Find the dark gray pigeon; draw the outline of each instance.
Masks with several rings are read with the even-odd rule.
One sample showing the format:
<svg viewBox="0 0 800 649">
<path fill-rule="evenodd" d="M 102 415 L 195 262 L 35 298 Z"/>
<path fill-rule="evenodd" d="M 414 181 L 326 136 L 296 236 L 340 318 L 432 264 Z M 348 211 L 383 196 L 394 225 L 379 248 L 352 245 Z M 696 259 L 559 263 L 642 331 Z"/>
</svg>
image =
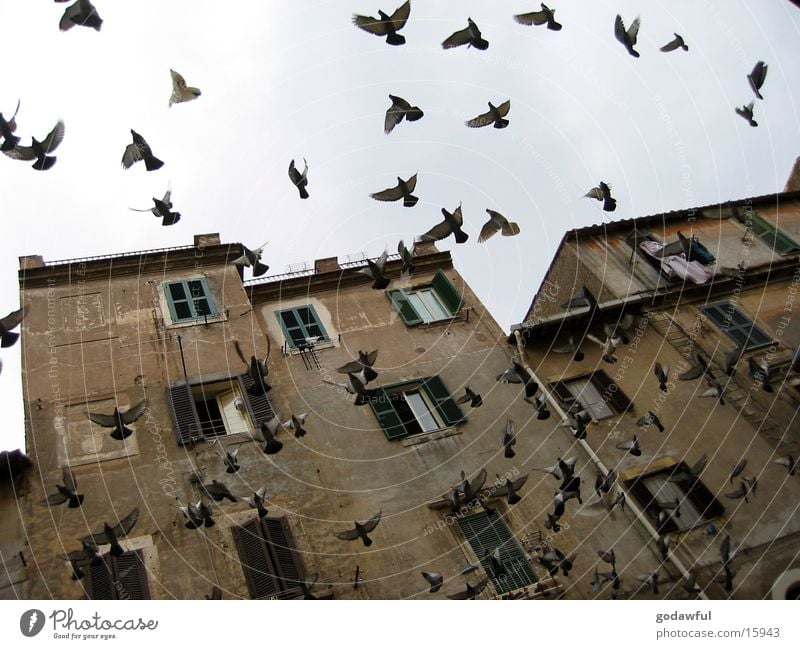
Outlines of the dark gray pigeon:
<svg viewBox="0 0 800 649">
<path fill-rule="evenodd" d="M 92 3 L 88 0 L 78 0 L 66 8 L 59 24 L 60 31 L 66 31 L 70 29 L 74 26 L 83 26 L 92 28 L 99 31 L 103 22 Z M 55 0 L 58 2 L 67 0 Z"/>
<path fill-rule="evenodd" d="M 105 522 L 103 525 L 103 531 L 83 537 L 79 540 L 95 547 L 106 544 L 110 544 L 110 551 L 113 556 L 119 556 L 125 553 L 119 543 L 119 539 L 128 535 L 135 525 L 138 519 L 140 511 L 138 508 L 134 508 L 127 516 L 120 520 L 116 525 L 112 526 Z"/>
<path fill-rule="evenodd" d="M 356 273 L 365 275 L 372 280 L 372 288 L 376 290 L 383 290 L 389 285 L 390 279 L 383 273 L 388 256 L 388 251 L 384 250 L 380 257 L 375 260 L 367 259 L 367 266 L 363 268 L 358 269 Z"/>
<path fill-rule="evenodd" d="M 465 386 L 465 394 L 457 399 L 456 403 L 460 405 L 462 404 L 469 403 L 471 408 L 476 408 L 482 406 L 482 400 L 481 395 L 477 394 L 468 387 L 470 386 Z"/>
<path fill-rule="evenodd" d="M 370 546 L 374 542 L 369 538 L 368 533 L 373 531 L 381 520 L 382 515 L 382 511 L 378 511 L 367 521 L 363 523 L 354 522 L 355 527 L 352 529 L 333 533 L 337 538 L 350 541 L 355 540 L 360 538 L 365 546 Z"/>
<path fill-rule="evenodd" d="M 291 160 L 288 170 L 288 174 L 291 181 L 297 188 L 301 199 L 306 199 L 310 196 L 307 190 L 308 180 L 307 176 L 308 170 L 308 165 L 306 159 L 303 157 L 304 165 L 304 169 L 301 174 L 296 168 L 294 159 Z"/>
<path fill-rule="evenodd" d="M 443 584 L 443 577 L 440 573 L 423 571 L 422 570 L 421 574 L 430 585 L 429 593 L 435 593 L 439 591 Z"/>
<path fill-rule="evenodd" d="M 168 226 L 173 225 L 179 221 L 181 217 L 180 213 L 170 211 L 173 206 L 171 199 L 171 189 L 169 186 L 162 199 L 152 198 L 155 207 L 142 209 L 134 208 L 128 208 L 132 211 L 143 212 L 151 212 L 157 217 L 162 219 L 162 226 Z"/>
<path fill-rule="evenodd" d="M 455 32 L 443 41 L 442 48 L 447 49 L 465 45 L 469 47 L 474 47 L 479 50 L 486 50 L 489 46 L 489 42 L 483 38 L 481 33 L 475 22 L 470 18 L 468 18 L 468 26 L 461 30 Z"/>
<path fill-rule="evenodd" d="M 501 433 L 501 439 L 504 450 L 504 457 L 508 459 L 513 458 L 516 454 L 512 447 L 516 442 L 516 429 L 513 420 L 509 417 Z"/>
<path fill-rule="evenodd" d="M 462 230 L 463 222 L 463 217 L 461 205 L 459 205 L 452 214 L 442 207 L 441 211 L 445 219 L 444 220 L 419 237 L 419 241 L 436 241 L 445 239 L 453 234 L 457 243 L 465 243 L 470 236 Z"/>
<path fill-rule="evenodd" d="M 562 25 L 555 20 L 554 16 L 555 10 L 550 8 L 541 2 L 541 10 L 527 13 L 514 15 L 514 20 L 518 23 L 524 25 L 541 25 L 546 24 L 548 29 L 555 31 L 561 31 Z"/>
<path fill-rule="evenodd" d="M 389 94 L 389 97 L 392 102 L 391 106 L 387 109 L 384 122 L 384 133 L 389 134 L 404 118 L 408 121 L 416 121 L 424 117 L 424 113 L 419 107 L 411 105 L 408 101 L 401 97 Z"/>
<path fill-rule="evenodd" d="M 13 149 L 19 142 L 20 138 L 14 135 L 17 127 L 16 121 L 15 119 L 20 106 L 20 102 L 18 99 L 18 103 L 14 113 L 10 119 L 6 120 L 0 111 L 0 135 L 3 139 L 3 142 L 0 148 L 3 152 Z"/>
<path fill-rule="evenodd" d="M 686 51 L 689 49 L 684 40 L 683 37 L 676 33 L 674 33 L 674 39 L 669 42 L 665 45 L 660 48 L 660 52 L 670 52 L 679 49 Z"/>
<path fill-rule="evenodd" d="M 467 582 L 464 590 L 452 594 L 448 594 L 446 598 L 453 600 L 473 600 L 485 589 L 488 584 L 489 579 L 488 576 L 481 579 L 474 587 Z"/>
<path fill-rule="evenodd" d="M 640 26 L 640 18 L 636 17 L 632 22 L 629 28 L 626 28 L 620 15 L 617 15 L 615 20 L 614 31 L 616 39 L 623 44 L 630 55 L 637 58 L 641 55 L 633 49 L 637 41 L 638 33 Z"/>
<path fill-rule="evenodd" d="M 161 168 L 164 163 L 153 155 L 150 147 L 143 137 L 131 129 L 131 133 L 133 142 L 126 147 L 122 158 L 122 165 L 124 169 L 128 169 L 136 163 L 143 160 L 147 171 L 153 171 Z"/>
<path fill-rule="evenodd" d="M 398 8 L 397 8 L 391 16 L 379 9 L 379 18 L 354 14 L 351 21 L 358 27 L 374 35 L 386 37 L 386 43 L 392 45 L 403 45 L 406 41 L 405 37 L 397 33 L 405 26 L 410 14 L 410 1 L 408 0 Z"/>
<path fill-rule="evenodd" d="M 750 103 L 741 107 L 736 107 L 735 110 L 736 113 L 746 120 L 751 127 L 757 127 L 758 123 L 754 119 L 754 115 L 753 110 L 754 106 L 754 102 L 751 101 Z"/>
<path fill-rule="evenodd" d="M 398 185 L 369 195 L 375 200 L 389 202 L 403 199 L 403 207 L 412 207 L 417 204 L 419 198 L 411 194 L 415 189 L 417 181 L 417 173 L 405 180 L 397 176 Z"/>
<path fill-rule="evenodd" d="M 751 73 L 747 75 L 748 82 L 756 97 L 763 100 L 763 96 L 761 95 L 760 90 L 765 80 L 768 67 L 763 61 L 758 61 L 754 67 Z"/>
<path fill-rule="evenodd" d="M 80 506 L 84 499 L 84 494 L 77 494 L 77 482 L 74 475 L 69 467 L 63 467 L 62 472 L 62 477 L 63 485 L 56 485 L 57 492 L 46 497 L 40 504 L 49 506 L 58 505 L 68 502 L 68 508 L 76 508 Z"/>
<path fill-rule="evenodd" d="M 336 369 L 337 373 L 352 374 L 356 374 L 363 373 L 363 378 L 365 384 L 377 378 L 378 374 L 373 368 L 377 358 L 378 350 L 376 349 L 368 353 L 358 349 L 358 359 L 349 362 Z"/>
<path fill-rule="evenodd" d="M 617 205 L 616 201 L 611 195 L 611 187 L 603 181 L 600 181 L 599 185 L 589 190 L 584 196 L 585 197 L 593 198 L 603 202 L 603 210 L 609 212 L 615 211 Z"/>
<path fill-rule="evenodd" d="M 147 401 L 143 400 L 123 413 L 116 406 L 114 412 L 110 415 L 106 415 L 98 413 L 86 413 L 89 420 L 103 427 L 115 429 L 111 433 L 112 438 L 118 440 L 123 440 L 132 435 L 134 431 L 126 426 L 133 423 L 141 417 L 147 409 Z"/>
<path fill-rule="evenodd" d="M 269 270 L 269 266 L 260 262 L 264 248 L 268 242 L 257 248 L 252 250 L 242 245 L 244 253 L 230 262 L 240 267 L 252 267 L 252 276 L 255 278 L 263 275 Z"/>
<path fill-rule="evenodd" d="M 489 110 L 482 114 L 465 122 L 466 125 L 471 128 L 480 128 L 492 124 L 494 128 L 499 129 L 506 128 L 509 124 L 509 120 L 505 119 L 510 109 L 510 100 L 508 100 L 495 107 L 491 102 L 488 102 Z"/>
<path fill-rule="evenodd" d="M 508 221 L 505 216 L 498 212 L 487 208 L 486 211 L 489 215 L 489 219 L 482 227 L 478 239 L 479 244 L 486 241 L 500 231 L 503 237 L 519 235 L 520 229 L 517 223 Z"/>
<path fill-rule="evenodd" d="M 64 122 L 60 119 L 54 127 L 41 142 L 32 136 L 30 146 L 21 146 L 17 144 L 12 148 L 2 150 L 4 154 L 13 159 L 25 161 L 34 161 L 32 168 L 43 171 L 52 168 L 58 158 L 48 155 L 54 151 L 62 142 L 65 132 Z"/>
</svg>

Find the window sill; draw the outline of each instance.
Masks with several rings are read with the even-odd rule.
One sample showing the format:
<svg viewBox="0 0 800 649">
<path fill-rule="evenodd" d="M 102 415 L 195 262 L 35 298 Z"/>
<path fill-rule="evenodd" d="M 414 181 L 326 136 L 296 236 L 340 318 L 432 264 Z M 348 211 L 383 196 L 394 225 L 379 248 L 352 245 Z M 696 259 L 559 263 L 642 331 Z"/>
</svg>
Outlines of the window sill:
<svg viewBox="0 0 800 649">
<path fill-rule="evenodd" d="M 404 447 L 408 447 L 415 446 L 429 442 L 459 434 L 461 434 L 461 431 L 453 427 L 450 427 L 434 431 L 412 435 L 402 438 L 402 443 Z"/>
<path fill-rule="evenodd" d="M 208 325 L 221 322 L 225 322 L 228 319 L 225 313 L 205 319 L 199 319 L 187 321 L 172 322 L 165 319 L 163 321 L 165 329 L 176 329 L 197 326 Z"/>
<path fill-rule="evenodd" d="M 409 327 L 418 328 L 422 328 L 426 329 L 431 328 L 435 328 L 444 325 L 460 321 L 462 319 L 460 311 L 459 314 L 446 318 L 425 323 L 425 322 L 420 323 L 415 325 L 408 325 Z"/>
<path fill-rule="evenodd" d="M 317 343 L 302 350 L 298 348 L 288 348 L 285 353 L 285 355 L 297 356 L 307 351 L 319 351 L 334 348 L 337 346 L 335 342 L 331 340 L 326 342 Z"/>
</svg>

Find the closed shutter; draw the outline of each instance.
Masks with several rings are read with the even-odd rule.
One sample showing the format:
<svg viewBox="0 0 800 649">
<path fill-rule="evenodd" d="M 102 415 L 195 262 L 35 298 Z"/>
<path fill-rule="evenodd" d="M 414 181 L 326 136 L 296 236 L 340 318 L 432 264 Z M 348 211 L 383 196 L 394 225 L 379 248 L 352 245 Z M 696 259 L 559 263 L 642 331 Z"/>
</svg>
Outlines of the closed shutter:
<svg viewBox="0 0 800 649">
<path fill-rule="evenodd" d="M 419 324 L 423 322 L 422 318 L 417 312 L 408 300 L 402 289 L 392 289 L 386 291 L 386 295 L 400 315 L 406 325 L 411 326 Z"/>
<path fill-rule="evenodd" d="M 271 552 L 276 575 L 281 582 L 281 591 L 279 595 L 281 599 L 295 598 L 303 594 L 298 584 L 302 577 L 287 522 L 284 517 L 278 518 L 267 517 L 262 520 L 262 526 L 267 543 Z"/>
<path fill-rule="evenodd" d="M 500 560 L 507 573 L 496 578 L 490 577 L 498 594 L 502 594 L 537 582 L 537 578 L 531 567 L 527 557 L 517 544 L 503 519 L 497 514 L 481 513 L 467 518 L 459 519 L 459 525 L 467 540 L 489 576 L 492 572 L 489 567 L 488 555 L 492 553 L 499 547 Z"/>
<path fill-rule="evenodd" d="M 439 269 L 431 281 L 431 285 L 434 289 L 452 315 L 457 315 L 463 305 L 463 297 L 456 289 L 444 273 Z"/>
<path fill-rule="evenodd" d="M 423 379 L 423 385 L 434 402 L 438 412 L 443 419 L 446 425 L 451 426 L 466 420 L 465 416 L 449 392 L 441 379 L 437 375 Z"/>
<path fill-rule="evenodd" d="M 699 479 L 693 482 L 687 481 L 678 483 L 685 493 L 687 497 L 702 515 L 707 520 L 724 515 L 725 507 L 715 498 L 713 494 Z M 675 472 L 688 471 L 688 467 L 685 463 L 681 462 Z"/>
<path fill-rule="evenodd" d="M 141 551 L 132 551 L 112 559 L 115 571 L 115 581 L 116 599 L 146 600 L 150 598 L 147 580 L 147 572 L 142 558 Z"/>
<path fill-rule="evenodd" d="M 563 404 L 568 407 L 572 405 L 575 401 L 575 398 L 566 385 L 562 381 L 549 384 L 551 389 Z"/>
<path fill-rule="evenodd" d="M 115 599 L 114 592 L 111 559 L 111 555 L 106 555 L 100 565 L 89 567 L 88 576 L 86 583 L 87 596 L 89 599 L 102 600 L 108 600 Z"/>
<path fill-rule="evenodd" d="M 369 401 L 370 405 L 385 433 L 386 437 L 390 440 L 401 438 L 407 436 L 409 432 L 404 425 L 393 404 L 394 397 L 382 388 L 376 388 L 376 394 L 374 398 Z"/>
<path fill-rule="evenodd" d="M 275 573 L 266 543 L 263 537 L 259 519 L 254 519 L 241 526 L 232 528 L 233 536 L 251 596 L 256 599 L 275 597 L 280 593 L 281 587 Z"/>
<path fill-rule="evenodd" d="M 261 394 L 255 395 L 249 394 L 247 390 L 255 384 L 252 378 L 248 373 L 237 377 L 241 394 L 248 408 L 255 427 L 258 428 L 262 422 L 267 421 L 273 418 L 275 414 L 270 401 L 266 394 Z"/>
<path fill-rule="evenodd" d="M 614 381 L 613 381 L 601 369 L 592 374 L 591 380 L 602 396 L 604 401 L 610 405 L 616 412 L 621 414 L 626 412 L 633 404 Z"/>
<path fill-rule="evenodd" d="M 205 438 L 200 425 L 199 418 L 189 384 L 167 388 L 167 400 L 175 427 L 178 445 L 182 445 L 194 442 Z"/>
</svg>

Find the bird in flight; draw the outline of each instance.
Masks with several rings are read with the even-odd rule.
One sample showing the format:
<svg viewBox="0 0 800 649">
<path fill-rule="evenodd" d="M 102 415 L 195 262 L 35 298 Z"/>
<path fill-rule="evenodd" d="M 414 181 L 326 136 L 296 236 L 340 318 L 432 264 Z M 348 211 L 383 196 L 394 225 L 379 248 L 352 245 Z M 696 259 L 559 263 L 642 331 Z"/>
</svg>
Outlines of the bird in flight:
<svg viewBox="0 0 800 649">
<path fill-rule="evenodd" d="M 474 408 L 479 407 L 483 404 L 481 395 L 476 393 L 467 386 L 465 386 L 465 394 L 457 399 L 456 403 L 460 405 L 466 403 L 470 403 L 470 407 Z"/>
<path fill-rule="evenodd" d="M 419 198 L 411 194 L 415 189 L 417 181 L 417 173 L 405 180 L 397 176 L 398 184 L 395 186 L 369 195 L 375 200 L 388 202 L 400 200 L 402 197 L 404 207 L 412 207 L 417 204 Z"/>
<path fill-rule="evenodd" d="M 599 185 L 589 190 L 584 196 L 585 197 L 593 198 L 603 202 L 603 210 L 609 212 L 615 211 L 617 205 L 616 201 L 611 195 L 611 187 L 603 181 L 600 181 Z"/>
<path fill-rule="evenodd" d="M 154 207 L 142 209 L 134 208 L 128 208 L 132 211 L 143 212 L 151 212 L 157 217 L 162 219 L 162 226 L 168 226 L 173 225 L 179 221 L 181 217 L 180 213 L 170 211 L 173 205 L 171 201 L 171 187 L 168 187 L 162 199 L 152 197 Z"/>
<path fill-rule="evenodd" d="M 429 583 L 430 587 L 429 593 L 435 593 L 442 587 L 443 583 L 443 575 L 439 573 L 433 572 L 421 571 L 421 574 L 425 580 Z"/>
<path fill-rule="evenodd" d="M 18 99 L 18 103 L 14 113 L 10 119 L 6 120 L 0 111 L 0 135 L 4 140 L 0 146 L 0 150 L 5 151 L 13 149 L 18 143 L 20 138 L 13 135 L 17 127 L 15 119 L 20 106 L 20 102 Z"/>
<path fill-rule="evenodd" d="M 546 24 L 548 29 L 555 31 L 561 31 L 562 25 L 555 20 L 554 16 L 555 10 L 550 8 L 541 2 L 541 10 L 527 13 L 514 15 L 514 20 L 518 23 L 524 25 L 541 25 Z"/>
<path fill-rule="evenodd" d="M 629 53 L 634 57 L 638 58 L 641 55 L 633 49 L 637 41 L 638 32 L 640 27 L 640 18 L 636 16 L 627 30 L 620 15 L 617 15 L 615 20 L 614 31 L 616 39 L 623 44 Z"/>
<path fill-rule="evenodd" d="M 197 99 L 201 95 L 201 91 L 197 88 L 187 86 L 185 79 L 181 74 L 170 68 L 173 89 L 168 106 L 170 107 L 176 103 L 182 103 Z"/>
<path fill-rule="evenodd" d="M 405 37 L 397 33 L 404 28 L 410 15 L 410 0 L 408 0 L 398 8 L 397 8 L 391 16 L 379 9 L 379 18 L 354 14 L 351 21 L 358 27 L 374 35 L 386 37 L 386 43 L 392 45 L 403 45 L 406 41 Z"/>
<path fill-rule="evenodd" d="M 115 429 L 111 433 L 112 438 L 118 440 L 124 440 L 135 432 L 127 426 L 133 423 L 141 417 L 147 409 L 147 401 L 143 400 L 122 413 L 117 406 L 113 413 L 108 415 L 97 413 L 86 413 L 89 420 L 102 427 L 111 428 Z"/>
<path fill-rule="evenodd" d="M 380 257 L 374 261 L 368 258 L 367 262 L 368 266 L 360 269 L 355 272 L 365 275 L 372 280 L 372 289 L 381 290 L 389 286 L 390 280 L 384 273 L 385 264 L 388 257 L 388 251 L 384 250 Z"/>
<path fill-rule="evenodd" d="M 358 359 L 353 360 L 335 369 L 339 373 L 360 375 L 364 384 L 376 379 L 379 374 L 372 368 L 377 358 L 378 350 L 376 349 L 368 353 L 358 350 Z"/>
<path fill-rule="evenodd" d="M 135 525 L 138 519 L 140 511 L 138 508 L 134 508 L 129 514 L 113 526 L 106 522 L 103 525 L 103 531 L 82 537 L 80 540 L 87 545 L 95 547 L 106 544 L 111 544 L 110 553 L 114 556 L 121 556 L 125 552 L 119 543 L 119 539 L 128 535 Z"/>
<path fill-rule="evenodd" d="M 307 172 L 308 174 L 308 164 L 304 157 L 303 160 L 305 165 L 302 174 L 296 169 L 294 159 L 291 160 L 288 170 L 288 174 L 291 181 L 297 188 L 301 199 L 307 199 L 309 195 L 306 188 L 308 183 Z"/>
<path fill-rule="evenodd" d="M 760 90 L 765 80 L 768 67 L 763 61 L 758 61 L 754 67 L 751 73 L 747 75 L 747 78 L 751 88 L 758 99 L 763 99 Z"/>
<path fill-rule="evenodd" d="M 58 505 L 68 502 L 68 508 L 76 508 L 80 506 L 84 499 L 84 494 L 77 494 L 77 482 L 74 475 L 69 467 L 62 468 L 62 475 L 63 485 L 56 485 L 57 492 L 46 497 L 40 504 L 49 506 Z"/>
<path fill-rule="evenodd" d="M 22 321 L 24 317 L 24 308 L 21 308 L 8 314 L 0 320 L 0 347 L 5 348 L 12 346 L 18 339 L 20 334 L 12 331 L 11 330 L 17 327 Z"/>
<path fill-rule="evenodd" d="M 92 3 L 88 0 L 78 0 L 66 8 L 59 23 L 59 27 L 61 31 L 66 31 L 77 25 L 89 27 L 99 31 L 103 22 Z M 69 0 L 56 0 L 56 2 L 64 2 Z"/>
<path fill-rule="evenodd" d="M 126 147 L 122 158 L 122 165 L 124 169 L 128 169 L 134 164 L 139 161 L 144 160 L 147 172 L 159 169 L 165 164 L 153 155 L 150 147 L 143 137 L 131 129 L 131 133 L 133 142 Z"/>
<path fill-rule="evenodd" d="M 479 50 L 486 50 L 489 46 L 489 42 L 483 38 L 481 33 L 476 23 L 470 18 L 468 18 L 468 26 L 461 30 L 455 32 L 443 41 L 442 46 L 444 49 L 448 49 L 464 45 L 468 45 L 468 47 L 474 47 Z"/>
<path fill-rule="evenodd" d="M 745 105 L 741 107 L 736 107 L 735 110 L 736 113 L 746 120 L 751 127 L 757 127 L 758 123 L 754 119 L 754 112 L 753 114 L 754 103 L 752 100 L 750 103 Z"/>
<path fill-rule="evenodd" d="M 688 47 L 685 43 L 683 37 L 676 33 L 674 33 L 675 38 L 665 45 L 660 48 L 660 52 L 668 52 L 673 51 L 677 49 L 681 49 L 688 52 Z"/>
<path fill-rule="evenodd" d="M 487 208 L 486 211 L 489 215 L 489 219 L 482 227 L 477 241 L 481 243 L 494 236 L 497 232 L 501 232 L 502 236 L 514 236 L 520 233 L 520 229 L 517 223 L 509 222 L 503 214 Z"/>
<path fill-rule="evenodd" d="M 269 266 L 260 262 L 263 251 L 268 242 L 255 249 L 251 250 L 242 245 L 243 250 L 243 254 L 232 261 L 233 264 L 242 267 L 252 267 L 252 275 L 254 278 L 263 275 L 269 270 Z"/>
<path fill-rule="evenodd" d="M 445 219 L 436 225 L 427 232 L 419 237 L 419 241 L 436 241 L 445 239 L 453 234 L 457 243 L 465 243 L 470 236 L 462 230 L 463 222 L 463 217 L 461 204 L 451 213 L 444 208 L 440 209 Z"/>
<path fill-rule="evenodd" d="M 32 137 L 30 146 L 21 146 L 17 144 L 12 148 L 2 150 L 9 158 L 25 161 L 36 160 L 32 166 L 34 169 L 42 171 L 51 169 L 57 160 L 56 156 L 47 155 L 54 151 L 62 142 L 65 132 L 64 122 L 60 119 L 55 126 L 42 141 Z"/>
<path fill-rule="evenodd" d="M 370 546 L 374 542 L 369 538 L 368 533 L 373 531 L 381 520 L 382 512 L 378 511 L 367 521 L 363 523 L 354 522 L 355 528 L 333 533 L 337 538 L 350 541 L 360 538 L 365 546 Z"/>
<path fill-rule="evenodd" d="M 408 121 L 416 121 L 420 119 L 424 116 L 424 112 L 417 106 L 413 106 L 406 100 L 401 97 L 389 94 L 389 97 L 392 102 L 391 106 L 387 109 L 384 124 L 384 133 L 389 134 L 404 118 Z"/>
<path fill-rule="evenodd" d="M 466 125 L 471 128 L 481 128 L 493 124 L 494 128 L 498 129 L 502 129 L 507 127 L 509 123 L 509 119 L 504 119 L 507 115 L 510 109 L 510 100 L 507 100 L 498 106 L 494 106 L 491 102 L 487 102 L 490 110 L 476 117 L 465 122 Z"/>
</svg>

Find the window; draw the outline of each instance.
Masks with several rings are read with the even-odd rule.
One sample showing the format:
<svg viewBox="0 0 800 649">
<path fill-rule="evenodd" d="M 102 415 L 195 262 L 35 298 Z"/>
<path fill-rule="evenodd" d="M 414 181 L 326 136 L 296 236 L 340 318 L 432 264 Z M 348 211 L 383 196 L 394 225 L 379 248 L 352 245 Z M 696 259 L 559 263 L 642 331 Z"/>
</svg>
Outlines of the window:
<svg viewBox="0 0 800 649">
<path fill-rule="evenodd" d="M 302 591 L 298 583 L 302 578 L 302 572 L 285 518 L 266 517 L 262 519 L 255 518 L 241 526 L 231 528 L 251 597 L 255 599 L 271 598 L 290 599 L 302 595 Z"/>
<path fill-rule="evenodd" d="M 168 282 L 163 285 L 171 317 L 173 323 L 201 320 L 218 315 L 205 278 Z"/>
<path fill-rule="evenodd" d="M 399 313 L 405 324 L 409 326 L 449 319 L 457 315 L 463 305 L 463 297 L 456 289 L 444 273 L 439 269 L 430 284 L 413 287 L 408 289 L 402 288 L 388 290 L 386 294 L 394 307 Z"/>
<path fill-rule="evenodd" d="M 753 234 L 770 248 L 779 254 L 784 255 L 795 252 L 800 251 L 800 245 L 788 236 L 779 230 L 771 223 L 752 210 L 746 211 L 743 215 L 736 210 L 733 217 L 740 223 L 750 230 Z"/>
<path fill-rule="evenodd" d="M 139 600 L 150 599 L 147 581 L 147 571 L 145 567 L 141 550 L 126 552 L 117 558 L 108 553 L 102 557 L 103 563 L 97 566 L 89 566 L 85 582 L 88 599 L 126 600 L 130 599 Z"/>
<path fill-rule="evenodd" d="M 771 338 L 765 333 L 747 316 L 743 313 L 732 303 L 728 301 L 724 301 L 701 308 L 702 312 L 719 328 L 739 346 L 746 348 L 758 346 L 772 342 Z"/>
<path fill-rule="evenodd" d="M 625 413 L 633 404 L 614 381 L 610 379 L 601 369 L 589 374 L 585 374 L 552 383 L 551 388 L 568 409 L 577 401 L 584 410 L 588 411 L 594 419 L 603 419 L 611 417 L 618 413 Z"/>
<path fill-rule="evenodd" d="M 430 432 L 451 426 L 466 420 L 462 412 L 451 396 L 441 379 L 437 375 L 409 382 L 378 388 L 376 396 L 370 400 L 370 404 L 388 439 L 393 440 L 417 434 Z"/>
<path fill-rule="evenodd" d="M 690 529 L 708 520 L 721 516 L 724 512 L 724 507 L 701 481 L 689 479 L 673 482 L 668 478 L 679 473 L 688 473 L 689 469 L 685 463 L 681 462 L 663 469 L 638 476 L 625 484 L 630 493 L 654 521 L 658 520 L 659 513 L 663 510 L 672 515 L 663 530 L 667 532 L 676 532 Z M 675 502 L 677 497 L 680 509 L 680 516 L 675 516 L 673 508 L 664 506 Z"/>
<path fill-rule="evenodd" d="M 496 592 L 500 595 L 537 582 L 537 578 L 531 567 L 527 557 L 517 544 L 504 520 L 496 513 L 490 515 L 484 512 L 472 516 L 458 519 L 459 525 L 467 540 L 486 571 L 491 576 L 488 558 L 499 546 L 501 562 L 506 572 L 499 577 L 491 577 Z"/>
<path fill-rule="evenodd" d="M 175 427 L 178 444 L 182 445 L 216 436 L 247 432 L 256 428 L 264 421 L 271 419 L 275 415 L 267 395 L 260 394 L 248 394 L 247 389 L 253 385 L 252 377 L 246 374 L 225 380 L 210 383 L 180 384 L 167 389 L 167 399 Z"/>
<path fill-rule="evenodd" d="M 330 340 L 313 306 L 305 305 L 275 312 L 276 316 L 282 328 L 289 347 L 293 349 L 309 344 L 309 339 L 319 342 L 326 342 Z"/>
</svg>

